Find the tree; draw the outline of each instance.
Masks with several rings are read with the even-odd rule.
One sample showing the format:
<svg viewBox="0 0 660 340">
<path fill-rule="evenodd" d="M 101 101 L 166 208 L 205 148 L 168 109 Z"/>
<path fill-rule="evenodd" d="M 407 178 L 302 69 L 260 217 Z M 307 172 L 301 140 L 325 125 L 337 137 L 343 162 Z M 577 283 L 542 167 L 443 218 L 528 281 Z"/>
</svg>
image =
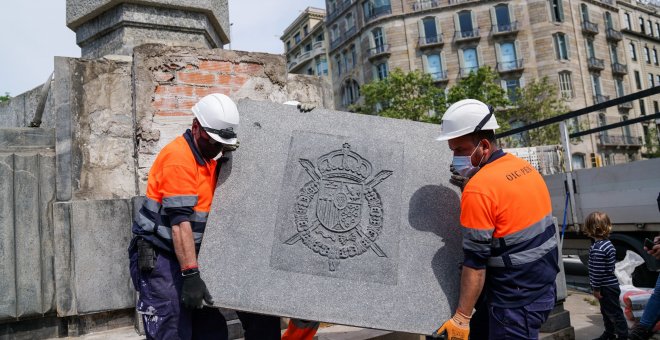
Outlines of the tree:
<svg viewBox="0 0 660 340">
<path fill-rule="evenodd" d="M 399 69 L 395 69 L 388 77 L 382 80 L 377 80 L 362 86 L 361 91 L 365 99 L 365 105 L 350 108 L 354 111 L 367 114 L 376 114 L 380 116 L 426 122 L 439 123 L 440 118 L 436 113 L 443 113 L 446 108 L 444 92 L 442 88 L 437 87 L 429 74 L 416 71 L 405 73 Z"/>
<path fill-rule="evenodd" d="M 518 89 L 514 95 L 515 99 L 514 106 L 502 111 L 497 119 L 506 123 L 508 129 L 512 123 L 516 123 L 522 126 L 553 117 L 567 112 L 568 110 L 565 99 L 559 96 L 557 86 L 550 84 L 547 76 L 540 79 L 535 79 L 530 82 L 524 87 Z M 530 130 L 517 137 L 508 138 L 503 141 L 510 146 L 534 146 L 560 144 L 559 124 L 553 124 L 545 127 Z"/>
<path fill-rule="evenodd" d="M 509 103 L 506 91 L 501 86 L 499 79 L 499 74 L 488 67 L 481 67 L 475 72 L 471 72 L 467 77 L 463 78 L 454 86 L 450 88 L 447 98 L 448 105 L 463 99 L 476 99 L 488 104 L 496 108 L 505 108 Z"/>
<path fill-rule="evenodd" d="M 660 157 L 660 134 L 659 136 L 657 125 L 653 124 L 652 120 L 646 131 L 644 143 L 646 150 L 642 155 L 643 157 L 648 158 L 656 158 Z"/>
<path fill-rule="evenodd" d="M 6 102 L 10 100 L 11 97 L 8 92 L 7 93 L 6 91 L 4 96 L 0 96 L 0 103 Z"/>
</svg>

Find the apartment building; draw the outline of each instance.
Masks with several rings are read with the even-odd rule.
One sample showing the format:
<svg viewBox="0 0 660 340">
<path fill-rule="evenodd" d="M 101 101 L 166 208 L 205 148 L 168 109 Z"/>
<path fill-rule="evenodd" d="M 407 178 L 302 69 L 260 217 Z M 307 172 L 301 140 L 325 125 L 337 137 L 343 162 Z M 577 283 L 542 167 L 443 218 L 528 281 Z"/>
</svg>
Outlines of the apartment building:
<svg viewBox="0 0 660 340">
<path fill-rule="evenodd" d="M 621 30 L 623 34 L 630 74 L 628 78 L 628 85 L 633 91 L 637 91 L 660 85 L 660 65 L 659 61 L 660 45 L 660 17 L 657 13 L 660 8 L 637 1 L 631 0 L 621 0 L 617 2 L 620 11 L 621 23 Z M 660 96 L 656 95 L 638 100 L 630 104 L 634 109 L 635 114 L 622 118 L 628 119 L 642 115 L 652 114 L 660 112 Z M 649 135 L 653 130 L 648 129 L 654 124 L 660 128 L 660 120 L 633 125 L 627 128 L 623 128 L 624 136 L 635 136 L 635 132 L 640 129 L 642 138 L 653 138 L 658 140 L 657 130 L 654 136 Z"/>
<path fill-rule="evenodd" d="M 322 76 L 328 76 L 329 72 L 326 41 L 326 33 L 324 27 L 325 10 L 312 7 L 308 7 L 295 19 L 293 23 L 286 28 L 281 38 L 285 47 L 285 52 L 287 59 L 287 68 L 289 73 L 293 73 Z"/>
</svg>

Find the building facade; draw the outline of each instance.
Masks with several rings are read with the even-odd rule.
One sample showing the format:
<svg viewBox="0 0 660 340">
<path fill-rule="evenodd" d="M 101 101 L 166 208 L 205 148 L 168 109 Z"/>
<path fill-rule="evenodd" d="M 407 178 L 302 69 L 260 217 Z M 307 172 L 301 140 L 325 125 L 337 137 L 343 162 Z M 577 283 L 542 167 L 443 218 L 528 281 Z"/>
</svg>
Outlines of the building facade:
<svg viewBox="0 0 660 340">
<path fill-rule="evenodd" d="M 660 21 L 660 16 L 634 1 L 596 0 L 577 1 L 569 0 L 490 1 L 464 0 L 365 0 L 327 0 L 325 24 L 329 70 L 335 96 L 335 107 L 345 110 L 361 100 L 360 85 L 383 78 L 396 68 L 406 71 L 419 70 L 431 74 L 439 86 L 451 86 L 477 68 L 488 65 L 499 73 L 502 87 L 512 93 L 527 82 L 547 76 L 557 87 L 572 111 L 637 91 L 634 72 L 638 70 L 643 87 L 659 85 L 660 78 L 655 68 L 653 49 L 659 37 L 640 34 L 638 29 L 624 30 L 624 8 L 629 8 L 631 20 L 641 11 L 646 21 L 651 20 L 652 30 L 657 31 L 655 23 Z M 572 139 L 571 150 L 574 168 L 624 163 L 641 157 L 644 132 L 640 124 Z M 633 118 L 651 111 L 658 99 L 648 98 L 643 101 L 646 111 L 642 111 L 638 103 L 626 103 L 568 122 L 572 130 L 582 130 Z M 634 40 L 636 57 L 632 58 L 628 45 Z M 645 62 L 646 53 L 643 44 L 648 44 L 650 63 Z M 654 74 L 653 83 L 647 78 Z"/>
<path fill-rule="evenodd" d="M 284 44 L 287 61 L 287 69 L 289 73 L 323 76 L 329 76 L 326 33 L 324 26 L 325 10 L 308 6 L 294 21 L 290 26 L 286 28 L 281 38 Z"/>
</svg>

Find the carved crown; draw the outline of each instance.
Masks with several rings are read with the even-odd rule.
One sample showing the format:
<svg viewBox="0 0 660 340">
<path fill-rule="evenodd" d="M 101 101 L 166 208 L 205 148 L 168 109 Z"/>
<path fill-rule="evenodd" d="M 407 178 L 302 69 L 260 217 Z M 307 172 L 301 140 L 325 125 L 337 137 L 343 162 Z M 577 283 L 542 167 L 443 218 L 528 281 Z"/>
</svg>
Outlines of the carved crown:
<svg viewBox="0 0 660 340">
<path fill-rule="evenodd" d="M 350 146 L 348 143 L 344 143 L 342 149 L 333 151 L 320 157 L 317 162 L 318 169 L 323 179 L 339 177 L 350 179 L 358 182 L 362 182 L 371 176 L 372 168 L 371 163 L 355 152 L 350 150 Z"/>
</svg>

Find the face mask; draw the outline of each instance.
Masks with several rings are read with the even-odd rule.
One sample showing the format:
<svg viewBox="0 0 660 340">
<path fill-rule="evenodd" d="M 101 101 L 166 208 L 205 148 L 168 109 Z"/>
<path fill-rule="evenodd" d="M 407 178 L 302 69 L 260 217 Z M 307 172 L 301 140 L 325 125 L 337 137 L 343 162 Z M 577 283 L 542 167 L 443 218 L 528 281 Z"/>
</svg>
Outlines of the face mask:
<svg viewBox="0 0 660 340">
<path fill-rule="evenodd" d="M 210 141 L 200 136 L 197 140 L 197 145 L 201 154 L 203 158 L 207 160 L 211 160 L 219 156 L 222 151 L 223 145 L 222 143 L 218 142 L 211 144 Z"/>
<path fill-rule="evenodd" d="M 485 153 L 479 163 L 476 167 L 472 165 L 471 158 L 474 154 L 479 146 L 480 146 L 481 142 L 479 142 L 475 149 L 470 156 L 454 156 L 453 159 L 452 164 L 454 168 L 461 176 L 466 177 L 471 174 L 475 173 L 480 167 L 482 161 L 485 156 Z"/>
</svg>

